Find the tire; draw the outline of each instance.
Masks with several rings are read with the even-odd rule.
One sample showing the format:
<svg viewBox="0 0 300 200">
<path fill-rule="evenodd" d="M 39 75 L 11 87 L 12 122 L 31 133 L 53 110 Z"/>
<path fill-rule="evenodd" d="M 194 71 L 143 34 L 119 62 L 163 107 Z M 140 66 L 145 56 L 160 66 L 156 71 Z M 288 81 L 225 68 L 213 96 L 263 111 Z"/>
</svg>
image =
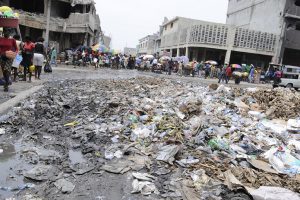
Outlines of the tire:
<svg viewBox="0 0 300 200">
<path fill-rule="evenodd" d="M 291 89 L 293 88 L 293 84 L 290 83 L 286 85 L 286 88 Z"/>
</svg>

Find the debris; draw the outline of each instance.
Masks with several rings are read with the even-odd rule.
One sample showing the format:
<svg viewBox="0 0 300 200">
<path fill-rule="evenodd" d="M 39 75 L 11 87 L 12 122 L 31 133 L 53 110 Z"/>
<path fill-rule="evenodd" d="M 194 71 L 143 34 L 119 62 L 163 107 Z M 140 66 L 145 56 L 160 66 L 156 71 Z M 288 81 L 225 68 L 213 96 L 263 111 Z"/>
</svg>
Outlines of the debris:
<svg viewBox="0 0 300 200">
<path fill-rule="evenodd" d="M 35 184 L 29 183 L 23 185 L 22 186 L 12 187 L 6 187 L 0 186 L 0 190 L 7 191 L 13 191 L 11 192 L 17 191 L 21 191 L 27 189 L 29 189 L 35 187 Z"/>
<path fill-rule="evenodd" d="M 155 183 L 153 183 L 146 181 L 139 181 L 136 179 L 135 179 L 132 184 L 132 187 L 133 189 L 131 193 L 140 193 L 145 196 L 152 194 L 152 193 L 159 194 L 159 192 L 154 184 Z"/>
<path fill-rule="evenodd" d="M 282 199 L 288 200 L 286 199 L 295 200 L 300 200 L 300 195 L 291 191 L 290 190 L 278 187 L 271 187 L 263 186 L 258 189 L 251 192 L 250 192 L 253 197 L 254 200 L 284 200 Z"/>
<path fill-rule="evenodd" d="M 64 125 L 66 127 L 71 126 L 69 127 L 73 127 L 79 124 L 77 121 L 73 121 L 73 122 L 68 123 Z"/>
<path fill-rule="evenodd" d="M 156 158 L 156 160 L 163 161 L 168 163 L 172 165 L 175 160 L 174 156 L 177 154 L 180 149 L 180 146 L 176 145 L 165 145 L 167 146 L 162 146 L 160 149 Z"/>
<path fill-rule="evenodd" d="M 129 165 L 125 162 L 117 162 L 119 163 L 111 164 L 107 164 L 101 167 L 102 170 L 112 173 L 119 174 L 123 174 L 131 170 L 131 166 L 130 168 Z"/>
<path fill-rule="evenodd" d="M 155 180 L 155 177 L 150 175 L 146 173 L 142 173 L 136 172 L 137 173 L 132 173 L 133 177 L 139 180 L 144 181 L 151 181 Z"/>
<path fill-rule="evenodd" d="M 252 166 L 256 168 L 264 171 L 270 173 L 278 174 L 278 172 L 271 168 L 269 164 L 263 161 L 259 160 L 251 159 L 252 160 L 248 160 L 248 161 Z"/>
<path fill-rule="evenodd" d="M 24 177 L 38 181 L 44 181 L 49 179 L 50 178 L 54 177 L 56 171 L 55 171 L 54 167 L 47 165 L 39 165 L 24 173 Z"/>
<path fill-rule="evenodd" d="M 4 135 L 5 133 L 5 129 L 4 128 L 0 128 L 0 135 Z"/>
<path fill-rule="evenodd" d="M 60 179 L 58 180 L 53 184 L 58 188 L 58 189 L 62 191 L 62 193 L 70 193 L 74 190 L 75 186 L 74 184 L 69 181 L 68 181 L 64 179 Z"/>
</svg>

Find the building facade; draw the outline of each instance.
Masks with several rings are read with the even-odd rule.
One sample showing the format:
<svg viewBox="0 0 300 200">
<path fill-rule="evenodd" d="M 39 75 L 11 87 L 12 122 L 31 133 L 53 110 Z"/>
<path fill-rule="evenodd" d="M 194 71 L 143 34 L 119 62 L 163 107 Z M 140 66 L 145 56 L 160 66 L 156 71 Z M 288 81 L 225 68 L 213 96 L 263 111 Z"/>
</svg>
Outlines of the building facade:
<svg viewBox="0 0 300 200">
<path fill-rule="evenodd" d="M 135 56 L 137 55 L 137 50 L 138 49 L 134 48 L 125 47 L 124 50 L 124 54 L 130 56 L 128 55 Z"/>
<path fill-rule="evenodd" d="M 257 31 L 268 32 L 278 35 L 276 42 L 276 50 L 273 58 L 273 62 L 282 64 L 300 66 L 300 0 L 229 0 L 227 19 L 227 24 L 234 25 L 240 28 L 252 29 Z"/>
<path fill-rule="evenodd" d="M 137 47 L 137 54 L 140 55 L 155 54 L 156 52 L 155 45 L 156 47 L 156 41 L 159 37 L 159 35 L 157 34 L 151 34 L 153 35 L 149 35 L 139 40 L 139 43 Z"/>
<path fill-rule="evenodd" d="M 44 37 L 46 41 L 49 45 L 56 45 L 58 49 L 62 51 L 67 48 L 74 48 L 80 45 L 85 45 L 89 46 L 102 40 L 102 33 L 99 16 L 96 13 L 95 4 L 94 0 L 18 0 L 0 0 L 0 5 L 7 5 L 14 9 L 14 11 L 20 14 L 19 20 L 20 26 L 21 36 L 30 35 L 34 41 L 39 37 Z"/>
<path fill-rule="evenodd" d="M 160 51 L 168 51 L 173 57 L 186 55 L 191 60 L 196 60 L 201 61 L 210 60 L 214 60 L 222 64 L 225 62 L 232 63 L 238 63 L 253 64 L 257 66 L 266 67 L 271 61 L 275 54 L 276 48 L 277 34 L 253 30 L 232 25 L 208 22 L 204 21 L 179 17 L 175 17 L 175 18 L 166 22 L 162 26 Z M 250 35 L 254 37 L 249 37 Z"/>
<path fill-rule="evenodd" d="M 105 47 L 110 48 L 111 44 L 111 39 L 112 41 L 111 37 L 104 35 L 103 38 L 103 42 L 104 46 L 107 46 Z"/>
</svg>

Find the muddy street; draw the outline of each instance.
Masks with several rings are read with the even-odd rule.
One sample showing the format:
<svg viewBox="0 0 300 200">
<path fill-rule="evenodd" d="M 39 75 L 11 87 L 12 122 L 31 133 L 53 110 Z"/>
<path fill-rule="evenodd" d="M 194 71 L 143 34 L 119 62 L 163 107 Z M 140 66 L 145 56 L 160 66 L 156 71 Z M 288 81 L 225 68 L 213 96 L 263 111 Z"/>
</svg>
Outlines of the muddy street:
<svg viewBox="0 0 300 200">
<path fill-rule="evenodd" d="M 149 73 L 114 71 L 110 69 L 108 75 L 102 71 L 95 72 L 87 70 L 68 69 L 66 73 L 55 73 L 46 76 L 43 88 L 31 95 L 7 113 L 0 123 L 0 199 L 38 200 L 43 199 L 97 199 L 101 200 L 180 199 L 231 199 L 238 198 L 247 200 L 266 191 L 260 186 L 275 186 L 287 190 L 282 194 L 295 196 L 295 192 L 299 192 L 299 179 L 295 175 L 299 173 L 298 137 L 299 129 L 299 93 L 284 89 L 251 88 L 247 85 L 237 88 L 198 81 L 194 79 L 153 75 Z M 277 154 L 293 158 L 295 162 L 289 163 Z"/>
</svg>

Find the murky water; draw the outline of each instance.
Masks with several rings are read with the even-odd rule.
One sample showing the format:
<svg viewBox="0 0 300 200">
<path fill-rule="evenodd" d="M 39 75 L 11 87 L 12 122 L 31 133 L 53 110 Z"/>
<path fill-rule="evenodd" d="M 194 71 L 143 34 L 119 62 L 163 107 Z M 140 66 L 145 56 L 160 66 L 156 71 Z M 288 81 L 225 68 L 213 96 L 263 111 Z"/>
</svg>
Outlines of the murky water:
<svg viewBox="0 0 300 200">
<path fill-rule="evenodd" d="M 17 143 L 13 145 L 8 143 L 0 143 L 0 147 L 3 151 L 3 152 L 0 150 L 0 163 L 0 199 L 11 197 L 12 197 L 14 193 L 19 191 L 15 188 L 23 187 L 26 183 L 22 174 L 24 170 L 26 170 L 30 169 L 30 166 L 23 163 L 25 162 L 20 159 L 20 152 L 21 146 L 19 142 L 17 142 Z"/>
<path fill-rule="evenodd" d="M 69 157 L 71 164 L 78 164 L 86 162 L 86 161 L 83 156 L 83 154 L 79 151 L 69 150 Z"/>
</svg>

